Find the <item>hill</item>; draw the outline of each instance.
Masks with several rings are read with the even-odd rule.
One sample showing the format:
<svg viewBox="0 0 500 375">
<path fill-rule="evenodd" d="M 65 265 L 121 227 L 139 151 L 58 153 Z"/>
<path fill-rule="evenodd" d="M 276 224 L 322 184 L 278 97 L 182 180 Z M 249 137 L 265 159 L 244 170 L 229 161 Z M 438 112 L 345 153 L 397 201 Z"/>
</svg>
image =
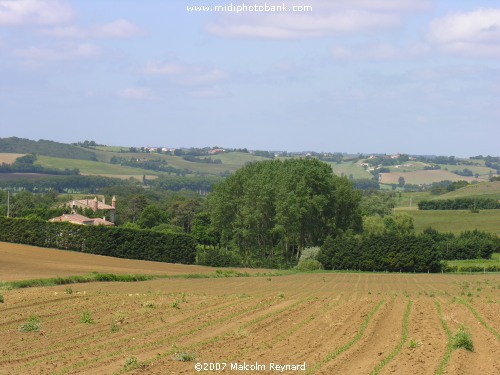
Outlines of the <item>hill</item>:
<svg viewBox="0 0 500 375">
<path fill-rule="evenodd" d="M 0 153 L 15 153 L 19 154 L 34 153 L 38 155 L 43 155 L 61 158 L 72 159 L 93 160 L 97 160 L 94 152 L 83 148 L 67 144 L 46 140 L 40 140 L 36 141 L 14 137 L 8 138 L 0 138 Z"/>
</svg>

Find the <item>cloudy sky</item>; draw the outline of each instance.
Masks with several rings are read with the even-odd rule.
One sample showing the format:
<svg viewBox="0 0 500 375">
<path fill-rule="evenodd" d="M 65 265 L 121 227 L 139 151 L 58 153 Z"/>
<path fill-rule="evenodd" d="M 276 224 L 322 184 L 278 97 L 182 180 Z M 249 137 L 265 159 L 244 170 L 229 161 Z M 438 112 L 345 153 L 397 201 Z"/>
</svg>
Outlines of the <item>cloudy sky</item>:
<svg viewBox="0 0 500 375">
<path fill-rule="evenodd" d="M 289 12 L 190 12 L 187 8 L 195 5 L 220 6 L 263 5 L 265 1 L 182 0 L 0 0 L 0 137 L 12 136 L 73 142 L 87 139 L 108 145 L 147 146 L 215 146 L 297 151 L 372 152 L 457 155 L 500 154 L 500 0 L 284 0 Z M 293 6 L 312 7 L 312 11 L 294 12 Z M 268 5 L 282 5 L 284 1 L 267 0 Z"/>
</svg>

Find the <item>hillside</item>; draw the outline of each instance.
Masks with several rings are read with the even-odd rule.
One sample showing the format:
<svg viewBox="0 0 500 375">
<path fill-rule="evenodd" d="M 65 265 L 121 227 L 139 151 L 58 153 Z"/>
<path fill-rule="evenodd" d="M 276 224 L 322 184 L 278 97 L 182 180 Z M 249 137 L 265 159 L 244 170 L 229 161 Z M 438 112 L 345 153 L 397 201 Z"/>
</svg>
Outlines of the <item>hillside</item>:
<svg viewBox="0 0 500 375">
<path fill-rule="evenodd" d="M 97 160 L 94 152 L 83 148 L 67 144 L 46 140 L 40 140 L 36 141 L 14 137 L 9 138 L 0 138 L 0 153 L 14 153 L 21 154 L 34 153 L 38 155 L 43 155 L 61 158 L 70 159 Z"/>
</svg>

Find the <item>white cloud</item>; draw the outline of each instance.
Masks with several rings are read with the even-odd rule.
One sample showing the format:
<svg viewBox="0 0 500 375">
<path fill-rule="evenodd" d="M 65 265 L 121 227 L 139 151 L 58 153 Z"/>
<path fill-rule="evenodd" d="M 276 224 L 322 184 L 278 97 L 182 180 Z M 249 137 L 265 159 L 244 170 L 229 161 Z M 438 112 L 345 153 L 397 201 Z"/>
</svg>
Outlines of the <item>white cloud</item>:
<svg viewBox="0 0 500 375">
<path fill-rule="evenodd" d="M 166 76 L 171 82 L 182 85 L 191 86 L 208 85 L 223 81 L 228 78 L 228 74 L 223 70 L 215 68 L 205 68 L 197 66 L 187 65 L 174 62 L 163 63 L 158 61 L 154 61 L 146 64 L 141 71 L 144 74 L 152 76 Z"/>
<path fill-rule="evenodd" d="M 337 1 L 311 0 L 306 4 L 312 6 L 312 12 L 283 12 L 279 13 L 261 12 L 246 12 L 237 14 L 229 12 L 221 13 L 215 22 L 206 25 L 206 31 L 219 36 L 230 37 L 253 37 L 283 39 L 294 38 L 319 37 L 329 35 L 349 34 L 374 30 L 392 29 L 403 24 L 404 15 L 408 12 L 420 11 L 428 8 L 431 0 L 343 0 Z M 304 5 L 304 1 L 291 1 L 287 4 L 291 6 L 299 4 Z M 259 5 L 264 3 L 274 4 L 268 1 L 255 1 Z"/>
<path fill-rule="evenodd" d="M 440 51 L 446 53 L 474 57 L 500 57 L 500 9 L 479 9 L 471 12 L 452 13 L 431 22 L 427 36 L 428 41 L 432 44 Z"/>
<path fill-rule="evenodd" d="M 43 30 L 41 34 L 62 38 L 127 38 L 131 37 L 142 36 L 146 34 L 142 29 L 128 21 L 123 19 L 121 19 L 109 23 L 94 25 L 87 28 L 83 28 L 75 26 L 61 26 Z"/>
<path fill-rule="evenodd" d="M 58 0 L 0 0 L 0 26 L 22 26 L 45 25 L 55 25 L 70 22 L 74 17 L 74 12 L 71 7 Z"/>
<path fill-rule="evenodd" d="M 124 99 L 141 100 L 147 100 L 154 99 L 154 96 L 149 88 L 133 87 L 135 88 L 126 88 L 119 91 L 118 91 L 117 95 L 122 98 Z"/>
<path fill-rule="evenodd" d="M 58 46 L 59 47 L 43 47 L 33 46 L 17 50 L 15 54 L 24 59 L 30 61 L 38 62 L 43 61 L 57 61 L 80 60 L 85 60 L 97 58 L 102 54 L 100 48 L 92 44 L 82 43 L 82 44 Z"/>
</svg>

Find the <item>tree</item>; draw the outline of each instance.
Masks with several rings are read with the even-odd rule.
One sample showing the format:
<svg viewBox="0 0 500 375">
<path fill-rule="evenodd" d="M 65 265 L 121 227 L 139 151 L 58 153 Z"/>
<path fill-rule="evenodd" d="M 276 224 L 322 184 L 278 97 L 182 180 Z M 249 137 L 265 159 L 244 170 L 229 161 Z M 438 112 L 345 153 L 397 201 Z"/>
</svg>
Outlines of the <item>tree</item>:
<svg viewBox="0 0 500 375">
<path fill-rule="evenodd" d="M 144 229 L 149 229 L 160 225 L 161 224 L 167 224 L 169 220 L 168 215 L 163 211 L 154 205 L 149 205 L 144 208 L 137 221 L 137 225 Z"/>
<path fill-rule="evenodd" d="M 296 261 L 305 247 L 321 245 L 325 238 L 329 235 L 335 236 L 338 232 L 350 229 L 361 230 L 361 216 L 358 209 L 360 197 L 360 192 L 354 190 L 348 179 L 334 176 L 329 165 L 316 159 L 293 159 L 285 161 L 273 160 L 252 163 L 242 168 L 214 187 L 214 191 L 208 198 L 211 221 L 215 231 L 219 234 L 220 245 L 236 248 L 245 259 L 252 258 L 286 261 Z"/>
<path fill-rule="evenodd" d="M 398 184 L 400 187 L 404 187 L 405 183 L 405 181 L 404 177 L 400 176 L 398 180 Z"/>
</svg>

